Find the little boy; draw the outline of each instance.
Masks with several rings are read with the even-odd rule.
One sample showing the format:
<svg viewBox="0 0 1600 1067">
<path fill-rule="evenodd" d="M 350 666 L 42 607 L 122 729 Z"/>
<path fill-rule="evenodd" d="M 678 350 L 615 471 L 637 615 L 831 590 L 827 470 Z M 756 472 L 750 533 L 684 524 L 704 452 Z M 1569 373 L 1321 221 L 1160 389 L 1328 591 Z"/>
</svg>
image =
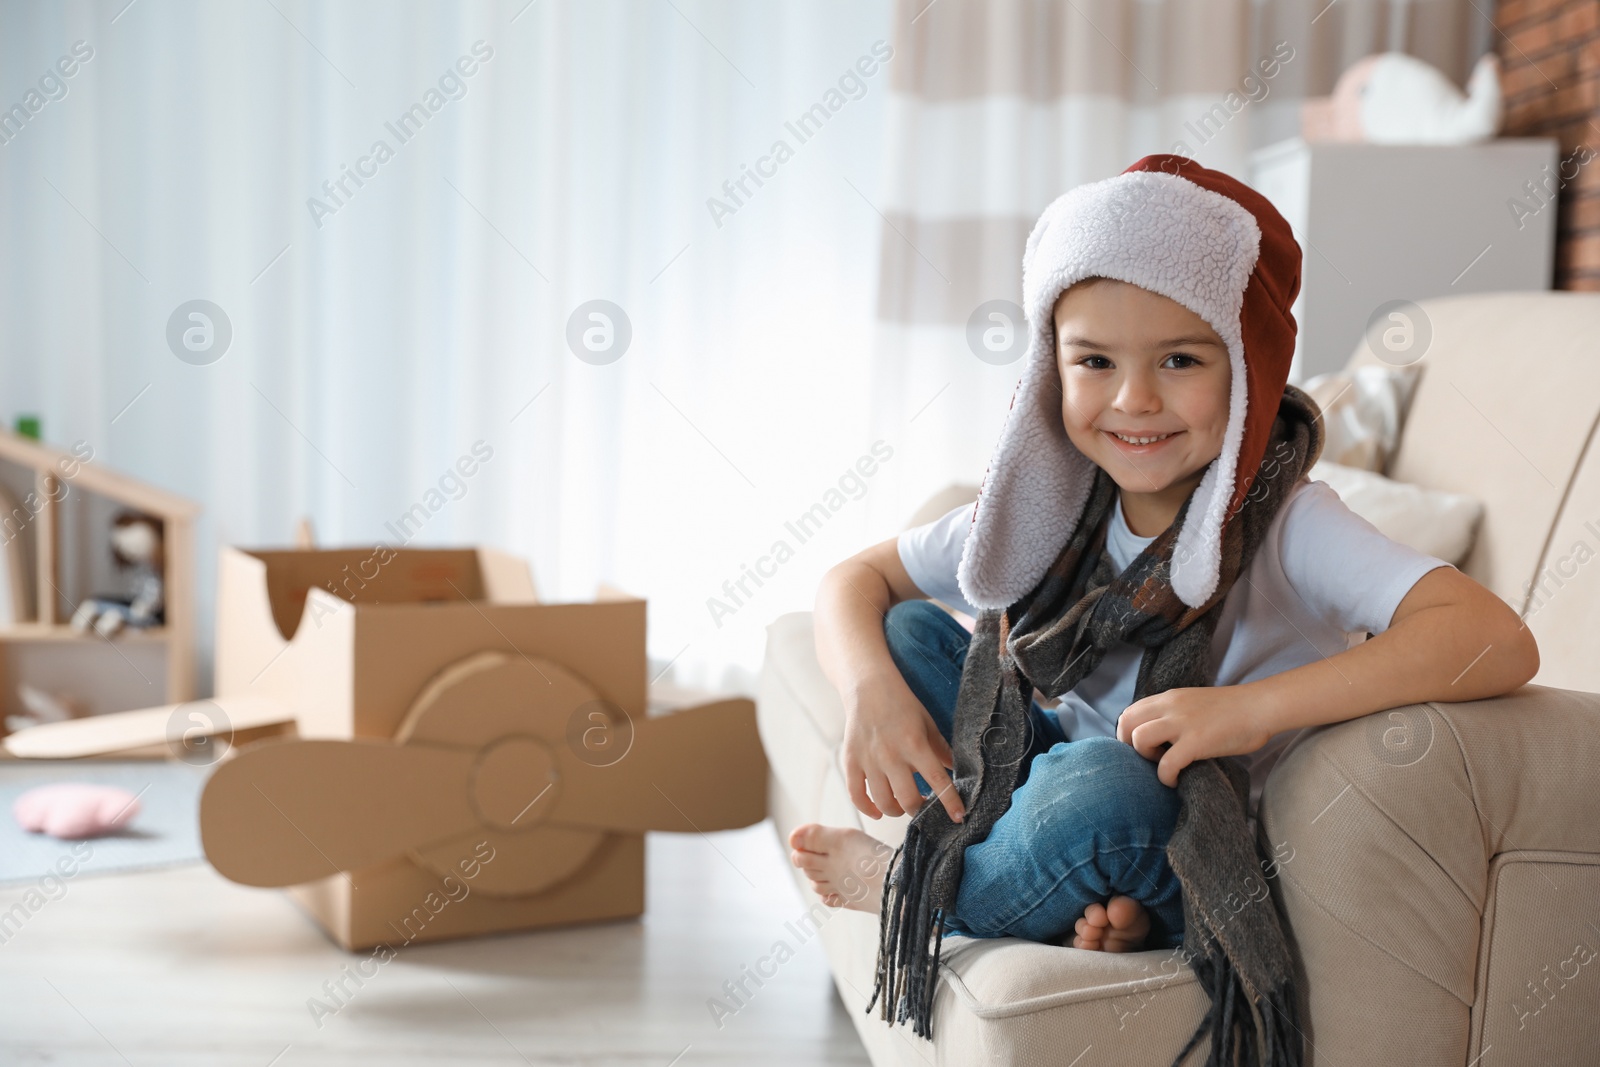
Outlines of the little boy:
<svg viewBox="0 0 1600 1067">
<path fill-rule="evenodd" d="M 817 657 L 847 709 L 841 763 L 853 803 L 870 818 L 918 812 L 932 796 L 960 823 L 968 801 L 951 784 L 953 724 L 972 632 L 927 597 L 972 616 L 1004 610 L 1011 626 L 1081 541 L 1085 563 L 1071 571 L 1070 609 L 1056 626 L 1092 665 L 1067 663 L 1055 679 L 1072 679 L 1052 713 L 1031 702 L 1026 762 L 1008 806 L 982 840 L 965 848 L 957 901 L 944 929 L 976 937 L 1014 936 L 1090 950 L 1121 951 L 1178 945 L 1185 927 L 1181 888 L 1164 853 L 1179 811 L 1178 773 L 1196 761 L 1240 755 L 1248 765 L 1252 819 L 1266 775 L 1288 744 L 1305 729 L 1416 702 L 1472 700 L 1502 694 L 1530 681 L 1539 667 L 1535 641 L 1509 606 L 1447 563 L 1392 542 L 1347 509 L 1330 487 L 1301 474 L 1316 456 L 1273 453 L 1285 420 L 1310 402 L 1286 385 L 1295 327 L 1289 308 L 1299 287 L 1300 251 L 1282 217 L 1256 192 L 1179 156 L 1150 156 L 1116 178 L 1071 190 L 1048 208 L 1030 234 L 1024 258 L 1024 294 L 1033 335 L 1026 368 L 977 502 L 869 548 L 827 572 L 815 602 Z M 791 833 L 792 858 L 828 905 L 879 913 L 890 848 L 856 829 L 806 824 Z M 1202 619 L 1211 630 L 1209 680 L 1157 690 L 1146 678 L 1159 641 L 1136 619 L 1098 617 L 1096 599 L 1132 574 L 1140 578 L 1133 603 L 1173 604 L 1170 631 Z M 1258 493 L 1280 460 L 1298 473 L 1277 496 Z M 1255 507 L 1256 532 L 1242 539 L 1234 525 Z M 1013 632 L 1001 629 L 1001 645 L 1026 664 Z M 1127 632 L 1125 641 L 1094 643 L 1094 633 Z M 1078 531 L 1079 518 L 1095 513 L 1097 529 Z M 1026 677 L 1036 691 L 1050 690 L 1049 679 Z"/>
</svg>

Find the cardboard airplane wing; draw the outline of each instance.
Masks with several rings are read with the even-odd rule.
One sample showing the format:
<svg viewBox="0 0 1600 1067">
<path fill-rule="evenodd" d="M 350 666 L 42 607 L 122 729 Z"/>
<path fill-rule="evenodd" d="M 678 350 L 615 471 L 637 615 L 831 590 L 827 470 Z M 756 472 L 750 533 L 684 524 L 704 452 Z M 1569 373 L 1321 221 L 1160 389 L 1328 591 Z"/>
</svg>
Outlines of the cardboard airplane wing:
<svg viewBox="0 0 1600 1067">
<path fill-rule="evenodd" d="M 0 743 L 12 758 L 43 759 L 176 757 L 190 763 L 209 764 L 230 747 L 293 730 L 295 713 L 278 699 L 257 697 L 209 698 L 31 726 L 7 736 Z"/>
</svg>

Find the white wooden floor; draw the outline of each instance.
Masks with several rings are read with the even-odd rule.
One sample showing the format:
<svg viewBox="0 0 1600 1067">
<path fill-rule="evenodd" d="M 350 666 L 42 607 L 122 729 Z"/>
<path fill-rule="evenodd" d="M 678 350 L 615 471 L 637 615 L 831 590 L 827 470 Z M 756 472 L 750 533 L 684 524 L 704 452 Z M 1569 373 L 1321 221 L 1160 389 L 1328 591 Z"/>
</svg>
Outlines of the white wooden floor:
<svg viewBox="0 0 1600 1067">
<path fill-rule="evenodd" d="M 529 1065 L 865 1064 L 869 1061 L 833 989 L 819 940 L 806 942 L 736 1015 L 716 1025 L 706 1001 L 768 951 L 803 907 L 770 822 L 742 830 L 705 835 L 649 835 L 647 914 L 637 920 L 403 948 L 333 1016 L 315 1020 L 307 1002 L 346 965 L 371 954 L 348 955 L 328 942 L 281 892 L 234 886 L 204 865 L 147 873 L 75 878 L 0 948 L 0 1063 L 172 1067 L 308 1067 L 312 1065 Z M 0 913 L 22 898 L 26 887 L 0 888 Z"/>
</svg>

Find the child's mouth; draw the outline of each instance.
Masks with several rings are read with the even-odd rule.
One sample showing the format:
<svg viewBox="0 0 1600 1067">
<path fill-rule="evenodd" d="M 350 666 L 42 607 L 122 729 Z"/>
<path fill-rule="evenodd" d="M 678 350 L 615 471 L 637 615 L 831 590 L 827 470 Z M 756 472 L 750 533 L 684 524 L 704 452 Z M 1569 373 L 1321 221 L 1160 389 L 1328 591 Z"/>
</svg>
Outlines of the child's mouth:
<svg viewBox="0 0 1600 1067">
<path fill-rule="evenodd" d="M 1111 431 L 1102 431 L 1120 450 L 1133 455 L 1145 455 L 1158 451 L 1184 431 L 1176 431 L 1161 435 L 1151 434 L 1123 436 Z"/>
</svg>

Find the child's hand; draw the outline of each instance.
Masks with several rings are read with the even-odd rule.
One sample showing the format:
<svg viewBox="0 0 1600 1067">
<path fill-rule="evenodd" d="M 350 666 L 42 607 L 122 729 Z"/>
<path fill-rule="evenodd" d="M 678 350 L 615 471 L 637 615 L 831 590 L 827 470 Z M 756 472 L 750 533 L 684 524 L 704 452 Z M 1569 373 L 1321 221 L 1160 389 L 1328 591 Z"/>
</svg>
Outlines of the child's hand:
<svg viewBox="0 0 1600 1067">
<path fill-rule="evenodd" d="M 897 674 L 869 684 L 846 702 L 846 723 L 840 759 L 849 793 L 857 809 L 873 819 L 916 812 L 925 802 L 912 775 L 919 772 L 955 822 L 964 818 L 964 805 L 945 768 L 954 764 L 950 747 L 921 703 Z"/>
<path fill-rule="evenodd" d="M 1176 688 L 1135 701 L 1124 710 L 1117 723 L 1117 739 L 1133 745 L 1143 757 L 1158 762 L 1157 775 L 1162 784 L 1176 788 L 1179 772 L 1192 762 L 1209 758 L 1250 753 L 1262 748 L 1271 736 L 1247 686 Z"/>
</svg>

